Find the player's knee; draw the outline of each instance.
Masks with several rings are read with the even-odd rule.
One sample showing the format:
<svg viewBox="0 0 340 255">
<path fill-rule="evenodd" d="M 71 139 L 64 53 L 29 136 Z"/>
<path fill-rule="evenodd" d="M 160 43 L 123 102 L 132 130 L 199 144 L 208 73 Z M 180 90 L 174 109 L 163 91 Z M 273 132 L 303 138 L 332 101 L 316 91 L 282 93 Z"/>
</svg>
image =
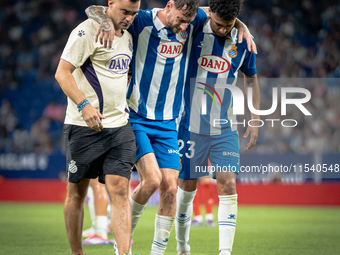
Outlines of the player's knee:
<svg viewBox="0 0 340 255">
<path fill-rule="evenodd" d="M 165 200 L 170 203 L 174 202 L 176 199 L 177 190 L 177 186 L 175 185 L 165 185 L 161 184 L 160 187 L 160 194 L 163 200 Z"/>
<path fill-rule="evenodd" d="M 197 188 L 197 179 L 190 180 L 180 179 L 179 180 L 179 184 L 178 186 L 183 190 L 187 192 L 191 192 L 196 190 Z"/>
<path fill-rule="evenodd" d="M 79 202 L 84 202 L 86 197 L 87 191 L 87 186 L 85 185 L 79 185 L 71 184 L 69 183 L 67 188 L 66 201 Z"/>
<path fill-rule="evenodd" d="M 142 183 L 140 184 L 145 187 L 146 187 L 151 190 L 153 191 L 157 190 L 160 186 L 162 179 L 162 177 L 160 176 L 155 175 L 155 176 L 148 178 Z"/>
<path fill-rule="evenodd" d="M 78 192 L 72 191 L 68 191 L 67 194 L 65 203 L 66 201 L 66 203 L 81 204 L 85 202 L 85 197 L 86 197 L 85 195 Z"/>
<path fill-rule="evenodd" d="M 111 182 L 106 182 L 106 188 L 110 196 L 110 200 L 112 196 L 127 197 L 128 199 L 128 191 L 129 187 L 128 184 L 128 180 L 124 177 L 118 177 L 114 179 L 113 178 Z"/>
<path fill-rule="evenodd" d="M 115 187 L 111 189 L 108 189 L 108 191 L 110 199 L 111 202 L 115 203 L 115 201 L 121 201 L 121 199 L 128 201 L 129 197 L 128 187 L 125 186 L 127 185 L 120 185 Z"/>
</svg>

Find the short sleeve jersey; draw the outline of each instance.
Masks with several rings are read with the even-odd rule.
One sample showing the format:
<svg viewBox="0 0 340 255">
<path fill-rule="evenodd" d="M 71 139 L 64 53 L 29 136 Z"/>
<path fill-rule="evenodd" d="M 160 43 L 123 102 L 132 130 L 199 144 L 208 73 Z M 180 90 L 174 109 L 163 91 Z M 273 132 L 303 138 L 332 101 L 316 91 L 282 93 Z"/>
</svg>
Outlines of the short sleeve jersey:
<svg viewBox="0 0 340 255">
<path fill-rule="evenodd" d="M 161 22 L 157 15 L 159 9 L 156 8 L 152 10 L 140 10 L 129 30 L 134 38 L 134 54 L 131 65 L 133 78 L 129 88 L 127 96 L 129 105 L 137 114 L 146 118 L 156 120 L 165 120 L 174 119 L 178 117 L 183 97 L 183 88 L 188 66 L 188 58 L 191 48 L 192 38 L 198 28 L 206 21 L 207 17 L 203 10 L 199 10 L 194 20 L 187 26 L 186 30 L 178 33 L 174 33 Z"/>
<path fill-rule="evenodd" d="M 231 36 L 227 38 L 222 38 L 217 36 L 213 33 L 210 24 L 209 20 L 194 37 L 189 62 L 189 68 L 186 81 L 184 95 L 184 109 L 180 124 L 185 128 L 191 132 L 204 135 L 221 135 L 223 131 L 230 127 L 230 122 L 236 123 L 238 117 L 233 114 L 233 99 L 232 94 L 229 89 L 217 87 L 216 84 L 223 84 L 235 86 L 237 79 L 239 69 L 247 76 L 254 76 L 257 72 L 255 63 L 256 57 L 254 53 L 248 51 L 245 38 L 241 43 L 238 43 L 238 30 L 234 27 L 231 32 Z M 216 124 L 215 120 L 224 120 L 223 125 Z M 237 126 L 233 125 L 231 130 L 236 130 Z M 205 112 L 201 111 L 205 108 Z"/>
<path fill-rule="evenodd" d="M 131 60 L 133 47 L 132 42 L 132 36 L 128 31 L 124 31 L 121 37 L 115 36 L 113 42 L 112 49 L 105 49 L 99 42 L 95 43 L 95 34 L 99 24 L 93 20 L 88 19 L 76 27 L 71 33 L 68 40 L 61 57 L 64 60 L 69 62 L 76 68 L 73 73 L 74 78 L 78 87 L 82 93 L 96 109 L 106 117 L 102 121 L 104 128 L 111 128 L 123 126 L 128 122 L 128 111 L 126 98 L 127 88 L 127 74 Z M 72 100 L 68 98 L 68 104 L 66 113 L 65 124 L 71 124 L 81 126 L 87 126 L 82 116 L 81 112 L 78 112 L 77 106 Z"/>
</svg>

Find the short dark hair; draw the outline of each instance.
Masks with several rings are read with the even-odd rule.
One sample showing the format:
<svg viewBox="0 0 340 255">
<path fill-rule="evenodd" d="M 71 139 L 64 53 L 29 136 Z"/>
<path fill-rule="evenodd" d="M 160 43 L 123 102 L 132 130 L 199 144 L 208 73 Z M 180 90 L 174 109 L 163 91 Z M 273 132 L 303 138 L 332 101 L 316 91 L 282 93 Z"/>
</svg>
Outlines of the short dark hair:
<svg viewBox="0 0 340 255">
<path fill-rule="evenodd" d="M 238 16 L 241 11 L 242 3 L 243 5 L 243 0 L 210 0 L 209 2 L 209 6 L 212 12 L 216 14 L 221 18 L 226 21 L 229 21 L 234 19 Z"/>
<path fill-rule="evenodd" d="M 184 6 L 185 8 L 186 6 L 184 15 L 187 16 L 193 16 L 197 14 L 199 6 L 199 0 L 172 0 L 174 3 L 176 9 L 178 10 L 182 10 Z"/>
</svg>

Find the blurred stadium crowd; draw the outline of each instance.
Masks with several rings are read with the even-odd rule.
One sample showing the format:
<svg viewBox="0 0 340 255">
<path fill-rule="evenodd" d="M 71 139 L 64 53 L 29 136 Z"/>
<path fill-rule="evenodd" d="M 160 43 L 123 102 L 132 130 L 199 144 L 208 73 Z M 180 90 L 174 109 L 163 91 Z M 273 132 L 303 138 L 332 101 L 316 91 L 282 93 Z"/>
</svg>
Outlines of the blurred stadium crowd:
<svg viewBox="0 0 340 255">
<path fill-rule="evenodd" d="M 311 92 L 312 98 L 305 106 L 314 116 L 306 117 L 296 108 L 288 108 L 288 116 L 298 121 L 296 128 L 284 128 L 280 125 L 271 126 L 271 121 L 261 127 L 257 147 L 248 153 L 261 153 L 265 154 L 293 152 L 302 154 L 318 152 L 323 153 L 340 153 L 340 109 L 339 105 L 340 89 L 340 2 L 333 0 L 318 1 L 314 0 L 291 1 L 275 0 L 261 0 L 255 1 L 245 0 L 240 19 L 247 24 L 257 43 L 258 50 L 257 61 L 258 77 L 275 78 L 270 80 L 260 78 L 261 98 L 261 109 L 269 109 L 272 102 L 272 87 L 277 85 L 278 81 L 296 80 L 290 84 L 300 84 Z M 14 1 L 5 0 L 0 2 L 0 108 L 0 152 L 42 152 L 51 153 L 55 150 L 60 150 L 62 146 L 62 125 L 66 104 L 66 98 L 54 78 L 54 74 L 62 51 L 71 30 L 86 18 L 84 11 L 87 6 L 94 4 L 107 5 L 107 1 L 76 0 L 72 1 L 60 0 L 28 0 Z M 167 1 L 142 1 L 142 8 L 163 7 Z M 278 108 L 271 118 L 283 119 Z M 248 139 L 241 139 L 241 149 L 245 147 Z M 201 6 L 206 6 L 209 2 L 201 1 Z M 244 132 L 240 126 L 240 135 Z"/>
</svg>

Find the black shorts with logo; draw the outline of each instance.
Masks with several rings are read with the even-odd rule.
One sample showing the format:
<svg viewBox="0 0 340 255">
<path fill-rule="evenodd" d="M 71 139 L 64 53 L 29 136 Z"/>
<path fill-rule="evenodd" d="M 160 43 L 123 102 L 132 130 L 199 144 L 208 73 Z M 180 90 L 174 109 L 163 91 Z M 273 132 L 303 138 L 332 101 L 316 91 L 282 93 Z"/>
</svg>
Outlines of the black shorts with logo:
<svg viewBox="0 0 340 255">
<path fill-rule="evenodd" d="M 99 175 L 99 180 L 101 183 L 105 183 L 105 175 L 120 175 L 130 180 L 131 170 L 136 160 L 136 152 L 135 137 L 132 129 L 130 123 L 125 124 L 127 125 L 117 128 L 105 128 L 98 132 L 86 127 L 64 124 L 64 135 L 66 151 L 67 169 L 67 175 L 70 183 L 79 183 L 84 178 L 96 179 Z"/>
</svg>

